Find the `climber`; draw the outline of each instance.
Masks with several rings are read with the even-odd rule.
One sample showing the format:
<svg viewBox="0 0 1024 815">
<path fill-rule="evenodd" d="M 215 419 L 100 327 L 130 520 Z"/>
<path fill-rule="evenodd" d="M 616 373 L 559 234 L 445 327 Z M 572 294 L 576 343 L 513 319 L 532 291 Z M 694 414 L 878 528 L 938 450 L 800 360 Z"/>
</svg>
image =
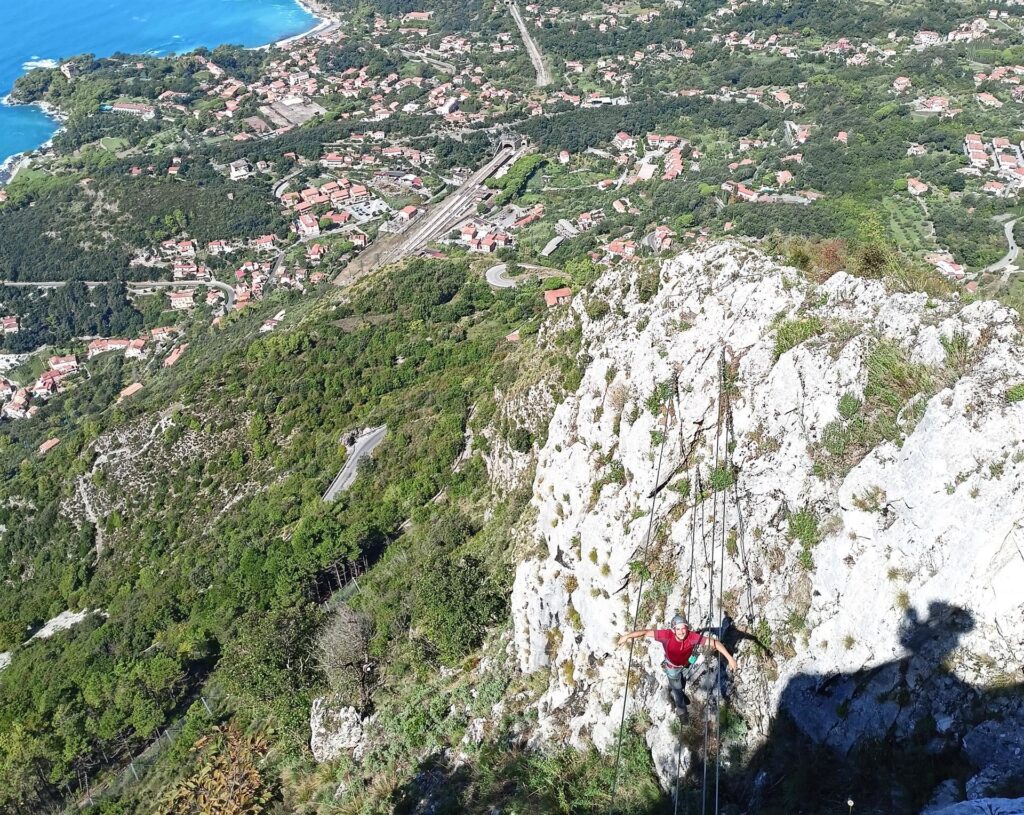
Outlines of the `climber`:
<svg viewBox="0 0 1024 815">
<path fill-rule="evenodd" d="M 686 715 L 689 700 L 684 689 L 686 678 L 684 673 L 688 667 L 697 661 L 694 652 L 699 645 L 709 645 L 719 652 L 725 659 L 730 670 L 735 671 L 737 667 L 736 661 L 720 640 L 713 636 L 693 631 L 688 621 L 681 615 L 677 614 L 671 619 L 671 629 L 648 629 L 629 632 L 619 637 L 618 644 L 622 645 L 631 640 L 643 637 L 654 639 L 663 645 L 665 656 L 662 664 L 669 681 L 671 698 L 675 705 L 677 715 L 681 717 Z"/>
</svg>

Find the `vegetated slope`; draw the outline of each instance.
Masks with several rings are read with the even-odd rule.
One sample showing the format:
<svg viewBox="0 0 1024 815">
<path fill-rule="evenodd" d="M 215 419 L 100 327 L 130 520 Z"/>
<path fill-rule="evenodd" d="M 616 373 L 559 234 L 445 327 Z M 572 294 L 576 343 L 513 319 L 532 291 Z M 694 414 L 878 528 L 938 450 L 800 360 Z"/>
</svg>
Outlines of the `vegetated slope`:
<svg viewBox="0 0 1024 815">
<path fill-rule="evenodd" d="M 377 555 L 406 519 L 438 493 L 480 480 L 482 466 L 452 474 L 471 406 L 509 375 L 502 336 L 536 308 L 537 292 L 493 295 L 483 283 L 468 279 L 465 263 L 413 261 L 398 275 L 381 275 L 344 303 L 333 290 L 311 307 L 301 324 L 260 337 L 259 319 L 244 317 L 227 329 L 192 338 L 187 364 L 156 374 L 134 400 L 116 407 L 101 375 L 85 380 L 74 393 L 52 400 L 36 419 L 3 428 L 1 651 L 14 653 L 0 677 L 0 783 L 0 811 L 31 812 L 73 794 L 81 777 L 102 781 L 104 767 L 124 761 L 189 706 L 210 678 L 264 728 L 273 721 L 279 746 L 304 742 L 310 688 L 318 683 L 309 656 L 309 638 L 319 622 L 320 571 L 336 562 Z M 329 506 L 320 497 L 342 463 L 342 433 L 370 424 L 388 424 L 388 436 L 352 488 Z M 104 609 L 64 635 L 22 646 L 26 633 L 64 608 Z M 63 442 L 44 459 L 33 452 L 41 439 L 56 432 Z M 213 723 L 189 719 L 190 734 L 203 734 Z M 384 313 L 390 319 L 364 321 L 341 318 Z M 106 401 L 98 406 L 88 396 L 102 390 Z M 175 760 L 187 762 L 187 745 Z"/>
<path fill-rule="evenodd" d="M 629 264 L 607 271 L 524 342 L 532 365 L 501 390 L 486 426 L 472 423 L 465 459 L 484 455 L 492 494 L 481 521 L 460 531 L 449 514 L 424 515 L 410 531 L 409 559 L 390 559 L 373 571 L 327 630 L 353 632 L 352 608 L 373 621 L 377 587 L 401 578 L 426 586 L 463 626 L 472 618 L 474 570 L 450 570 L 451 558 L 507 557 L 514 572 L 510 622 L 498 624 L 478 653 L 450 640 L 439 672 L 423 668 L 439 658 L 423 639 L 419 613 L 389 666 L 320 638 L 327 655 L 346 654 L 351 668 L 327 669 L 332 692 L 312 707 L 312 748 L 323 765 L 303 812 L 493 812 L 653 813 L 671 808 L 679 740 L 683 739 L 680 807 L 700 807 L 704 755 L 715 758 L 715 717 L 708 754 L 703 739 L 709 673 L 692 683 L 691 723 L 679 729 L 667 700 L 658 647 L 638 649 L 621 747 L 618 741 L 627 654 L 614 640 L 629 627 L 640 578 L 645 582 L 638 627 L 662 625 L 678 608 L 703 628 L 725 611 L 736 619 L 745 639 L 729 638 L 741 664 L 721 716 L 720 800 L 727 811 L 833 812 L 852 796 L 862 812 L 917 812 L 925 802 L 1023 793 L 1014 745 L 1020 722 L 1020 602 L 1012 589 L 1024 565 L 1016 552 L 1024 455 L 1019 317 L 997 303 L 968 303 L 899 290 L 903 272 L 890 262 L 886 281 L 814 269 L 815 281 L 738 243 L 725 243 L 656 264 Z M 877 247 L 863 247 L 848 260 L 852 270 L 879 269 Z M 377 671 L 368 705 L 352 682 L 369 665 Z M 455 542 L 440 570 L 430 561 L 440 538 Z M 649 554 L 645 546 L 654 488 L 658 497 Z M 707 563 L 713 542 L 718 564 L 710 586 Z"/>
<path fill-rule="evenodd" d="M 953 796 L 1015 792 L 1011 768 L 1020 614 L 1005 586 L 1018 580 L 1010 547 L 1020 513 L 1022 367 L 1016 318 L 1001 306 L 889 293 L 882 282 L 839 273 L 819 285 L 731 242 L 666 262 L 613 269 L 533 331 L 542 300 L 535 288 L 491 293 L 459 263 L 419 261 L 372 281 L 339 308 L 327 297 L 293 330 L 256 340 L 257 319 L 212 336 L 190 372 L 179 367 L 151 381 L 141 401 L 94 413 L 42 462 L 26 453 L 63 410 L 60 399 L 5 446 L 5 546 L 4 641 L 14 658 L 0 679 L 0 747 L 3 807 L 28 812 L 62 796 L 61 782 L 87 771 L 113 811 L 170 812 L 196 785 L 215 798 L 204 768 L 238 760 L 245 773 L 244 812 L 267 801 L 293 812 L 605 812 L 610 803 L 625 652 L 614 647 L 641 575 L 647 575 L 641 627 L 685 605 L 685 584 L 706 599 L 703 546 L 690 575 L 690 517 L 723 531 L 727 565 L 721 605 L 772 652 L 766 657 L 747 639 L 724 729 L 723 801 L 745 807 L 758 795 L 765 811 L 829 811 L 854 788 L 862 811 L 909 811 L 945 779 Z M 621 755 L 617 811 L 648 814 L 671 805 L 659 784 L 672 783 L 676 745 L 655 655 L 641 652 Z M 326 508 L 319 497 L 340 464 L 340 434 L 360 426 L 383 423 L 389 434 L 352 489 Z M 141 782 L 104 788 L 104 759 L 117 764 L 182 711 L 184 729 Z M 331 562 L 384 549 L 378 564 L 323 609 L 316 604 Z M 22 629 L 66 608 L 103 608 L 66 634 L 21 647 Z M 722 350 L 736 444 L 713 448 Z M 667 433 L 651 558 L 641 556 L 659 451 Z M 700 770 L 700 721 L 684 730 L 684 764 Z M 738 499 L 746 520 L 742 536 L 730 502 L 724 531 L 711 510 L 723 496 Z M 228 694 L 228 705 L 210 714 L 192 696 L 201 686 Z M 311 708 L 317 768 L 303 745 Z M 104 529 L 100 557 L 85 498 Z M 332 649 L 331 632 L 352 635 L 343 653 Z M 522 329 L 519 345 L 502 340 L 513 326 Z M 750 595 L 741 553 L 749 554 Z M 513 580 L 511 621 L 504 610 Z M 690 613 L 704 624 L 704 603 Z"/>
<path fill-rule="evenodd" d="M 533 740 L 613 749 L 623 696 L 626 651 L 614 639 L 630 627 L 640 576 L 646 577 L 638 628 L 662 624 L 676 609 L 688 610 L 695 624 L 715 626 L 726 611 L 771 654 L 744 639 L 727 716 L 726 800 L 822 811 L 848 794 L 878 811 L 912 811 L 926 802 L 939 782 L 950 780 L 954 796 L 1024 792 L 1012 736 L 1022 728 L 1020 655 L 1024 632 L 1021 598 L 1024 496 L 1024 406 L 1012 394 L 1024 377 L 1018 315 L 994 302 L 961 303 L 887 291 L 883 282 L 837 273 L 818 286 L 737 244 L 727 243 L 669 260 L 656 273 L 656 293 L 634 274 L 610 271 L 572 308 L 587 363 L 578 391 L 556 407 L 531 485 L 536 518 L 529 535 L 539 546 L 518 567 L 511 601 L 519 669 L 546 677 Z M 640 648 L 640 666 L 627 711 L 651 717 L 645 733 L 663 783 L 674 781 L 677 740 L 660 670 L 660 647 Z M 666 439 L 651 551 L 644 554 L 662 439 Z M 757 786 L 740 777 L 747 762 L 766 773 Z M 710 547 L 724 548 L 725 567 L 707 568 Z M 702 739 L 690 733 L 687 753 L 698 764 Z M 720 388 L 728 395 L 732 413 L 719 412 Z"/>
</svg>

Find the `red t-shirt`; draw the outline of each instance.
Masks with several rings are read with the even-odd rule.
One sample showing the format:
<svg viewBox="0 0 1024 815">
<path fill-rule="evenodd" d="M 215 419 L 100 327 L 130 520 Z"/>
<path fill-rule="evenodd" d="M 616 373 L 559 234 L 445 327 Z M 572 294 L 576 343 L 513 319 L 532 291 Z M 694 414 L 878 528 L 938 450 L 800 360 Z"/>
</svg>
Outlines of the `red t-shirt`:
<svg viewBox="0 0 1024 815">
<path fill-rule="evenodd" d="M 666 659 L 674 666 L 683 667 L 688 666 L 688 661 L 695 648 L 704 641 L 704 636 L 692 630 L 683 640 L 678 640 L 673 630 L 667 629 L 660 629 L 654 631 L 654 639 L 663 645 Z"/>
</svg>

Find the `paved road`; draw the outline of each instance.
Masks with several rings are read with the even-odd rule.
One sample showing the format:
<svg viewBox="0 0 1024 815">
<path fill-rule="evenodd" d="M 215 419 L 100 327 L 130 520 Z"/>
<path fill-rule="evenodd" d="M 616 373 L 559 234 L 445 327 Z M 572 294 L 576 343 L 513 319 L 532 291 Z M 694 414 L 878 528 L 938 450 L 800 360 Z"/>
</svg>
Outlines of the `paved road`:
<svg viewBox="0 0 1024 815">
<path fill-rule="evenodd" d="M 303 168 L 299 167 L 292 172 L 283 177 L 273 188 L 273 194 L 275 198 L 280 198 L 284 193 L 284 191 L 291 180 L 301 173 Z"/>
<path fill-rule="evenodd" d="M 355 480 L 361 460 L 370 455 L 386 434 L 386 426 L 380 426 L 363 432 L 356 440 L 349 453 L 347 461 L 323 496 L 323 501 L 332 501 L 338 493 L 347 490 Z"/>
<path fill-rule="evenodd" d="M 516 285 L 516 281 L 506 276 L 507 268 L 507 264 L 502 263 L 491 267 L 487 270 L 485 276 L 488 283 L 496 288 L 511 288 Z"/>
<path fill-rule="evenodd" d="M 530 34 L 519 10 L 516 0 L 508 0 L 509 9 L 519 29 L 529 56 L 534 66 L 537 76 L 536 83 L 539 88 L 551 84 L 552 80 L 550 73 L 544 62 L 542 53 Z"/>
<path fill-rule="evenodd" d="M 203 286 L 217 288 L 224 293 L 226 301 L 226 310 L 230 311 L 235 301 L 235 294 L 232 287 L 222 282 L 214 280 L 206 281 L 188 280 L 190 281 L 124 281 L 128 289 L 173 288 L 192 288 Z M 26 288 L 54 289 L 66 286 L 71 281 L 42 281 L 38 282 L 24 281 L 12 281 L 0 280 L 0 284 L 11 287 Z M 113 281 L 80 281 L 90 288 L 106 284 Z"/>
<path fill-rule="evenodd" d="M 1014 226 L 1020 218 L 1014 218 L 1004 223 L 1004 234 L 1008 247 L 1007 253 L 997 261 L 978 271 L 978 276 L 987 273 L 1002 273 L 1002 283 L 1007 281 L 1011 268 L 1017 259 L 1020 249 L 1014 238 Z"/>
<path fill-rule="evenodd" d="M 220 281 L 212 280 L 208 281 L 130 281 L 126 283 L 129 288 L 143 289 L 150 288 L 192 288 L 203 286 L 219 289 L 225 296 L 225 311 L 230 312 L 235 302 L 235 293 L 232 287 Z"/>
<path fill-rule="evenodd" d="M 529 275 L 524 275 L 517 278 L 511 278 L 507 276 L 507 264 L 501 263 L 487 269 L 485 276 L 487 282 L 496 288 L 513 288 Z M 561 276 L 565 274 L 557 269 L 528 264 L 519 264 L 520 268 L 530 271 L 545 273 L 551 276 Z"/>
</svg>

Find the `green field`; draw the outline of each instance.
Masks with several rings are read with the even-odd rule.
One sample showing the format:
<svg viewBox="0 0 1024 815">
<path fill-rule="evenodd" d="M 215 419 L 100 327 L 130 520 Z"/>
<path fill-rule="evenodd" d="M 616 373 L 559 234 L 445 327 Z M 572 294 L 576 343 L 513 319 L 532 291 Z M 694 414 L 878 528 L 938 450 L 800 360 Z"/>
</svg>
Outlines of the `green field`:
<svg viewBox="0 0 1024 815">
<path fill-rule="evenodd" d="M 126 139 L 117 137 L 105 137 L 100 140 L 101 147 L 110 152 L 117 152 L 125 149 L 129 146 L 129 142 Z"/>
<path fill-rule="evenodd" d="M 897 245 L 906 252 L 915 254 L 934 249 L 935 245 L 919 208 L 915 203 L 895 197 L 882 199 L 882 209 L 887 216 L 889 229 Z"/>
</svg>

